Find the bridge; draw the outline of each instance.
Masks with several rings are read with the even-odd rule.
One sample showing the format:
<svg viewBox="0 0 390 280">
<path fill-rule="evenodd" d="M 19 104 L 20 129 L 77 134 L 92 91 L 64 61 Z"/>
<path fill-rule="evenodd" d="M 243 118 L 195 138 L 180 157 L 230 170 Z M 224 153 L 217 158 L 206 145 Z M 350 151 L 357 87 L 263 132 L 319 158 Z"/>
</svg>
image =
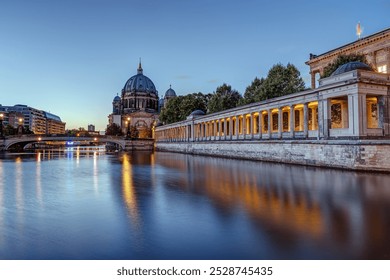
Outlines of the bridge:
<svg viewBox="0 0 390 280">
<path fill-rule="evenodd" d="M 18 145 L 22 145 L 24 149 L 27 145 L 35 143 L 56 142 L 71 142 L 75 143 L 80 142 L 89 142 L 95 144 L 104 143 L 108 143 L 113 144 L 120 150 L 130 151 L 133 150 L 153 150 L 154 144 L 154 139 L 127 139 L 123 137 L 113 136 L 69 136 L 63 135 L 59 136 L 51 135 L 23 135 L 19 136 L 10 136 L 0 140 L 0 151 L 5 151 L 10 150 L 13 146 Z"/>
</svg>

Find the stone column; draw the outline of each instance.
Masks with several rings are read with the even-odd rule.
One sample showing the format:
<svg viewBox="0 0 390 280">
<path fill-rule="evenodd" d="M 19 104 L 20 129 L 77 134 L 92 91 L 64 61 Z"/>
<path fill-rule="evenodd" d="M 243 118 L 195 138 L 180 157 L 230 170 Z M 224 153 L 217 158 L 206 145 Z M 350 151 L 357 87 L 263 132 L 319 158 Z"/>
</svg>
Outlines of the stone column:
<svg viewBox="0 0 390 280">
<path fill-rule="evenodd" d="M 315 77 L 316 73 L 314 72 L 309 73 L 311 74 L 311 88 L 314 89 L 316 88 L 316 84 Z"/>
<path fill-rule="evenodd" d="M 282 138 L 283 126 L 283 111 L 281 106 L 279 109 L 278 107 L 278 138 L 280 139 Z"/>
<path fill-rule="evenodd" d="M 213 123 L 213 135 L 214 141 L 217 137 L 217 120 L 214 120 Z"/>
<path fill-rule="evenodd" d="M 293 138 L 295 137 L 295 113 L 294 108 L 295 110 L 295 105 L 290 105 L 290 117 L 289 121 L 290 125 L 290 137 Z"/>
<path fill-rule="evenodd" d="M 379 109 L 383 112 L 383 116 L 382 119 L 380 114 L 379 113 L 378 123 L 378 127 L 382 126 L 383 130 L 384 136 L 389 136 L 390 134 L 390 91 L 388 88 L 388 94 L 389 95 L 385 96 L 378 97 L 378 111 Z"/>
<path fill-rule="evenodd" d="M 308 103 L 304 103 L 303 113 L 304 129 L 303 128 L 304 133 L 304 137 L 307 138 L 308 136 Z"/>
<path fill-rule="evenodd" d="M 386 104 L 386 98 L 388 99 L 389 97 L 382 96 L 378 96 L 377 99 L 378 99 L 377 103 L 378 119 L 378 128 L 384 129 L 385 128 L 386 110 L 385 102 Z M 387 113 L 390 117 L 390 112 L 388 112 Z M 385 130 L 383 134 L 384 136 L 385 134 Z"/>
<path fill-rule="evenodd" d="M 258 125 L 259 123 L 258 127 L 259 131 L 258 129 L 259 139 L 263 138 L 262 137 L 262 129 L 263 123 L 262 125 L 263 120 L 262 116 L 262 112 L 260 110 L 258 120 Z"/>
<path fill-rule="evenodd" d="M 231 140 L 233 136 L 233 118 L 231 115 L 229 122 L 229 139 Z"/>
<path fill-rule="evenodd" d="M 343 102 L 342 105 L 342 127 L 344 128 L 348 128 L 348 133 L 352 135 L 357 136 L 360 134 L 359 129 L 359 107 L 358 94 L 355 95 L 349 94 L 347 98 L 347 103 Z"/>
<path fill-rule="evenodd" d="M 250 138 L 253 139 L 254 137 L 254 113 L 250 113 Z"/>
<path fill-rule="evenodd" d="M 272 120 L 271 122 L 272 118 L 271 109 L 268 109 L 268 133 L 269 139 L 271 139 L 272 133 L 272 129 L 271 124 L 272 126 Z"/>
<path fill-rule="evenodd" d="M 331 104 L 330 100 L 326 99 L 325 98 L 322 102 L 323 116 L 323 137 L 326 139 L 328 139 L 330 135 L 331 123 L 331 119 L 330 104 Z"/>
<path fill-rule="evenodd" d="M 220 120 L 220 139 L 226 139 L 226 118 L 224 118 Z"/>
<path fill-rule="evenodd" d="M 194 125 L 193 120 L 190 125 L 190 132 L 189 139 L 187 140 L 191 141 L 194 141 L 195 137 L 194 132 Z"/>
<path fill-rule="evenodd" d="M 239 139 L 239 116 L 236 116 L 235 132 L 236 138 L 237 139 Z"/>
</svg>

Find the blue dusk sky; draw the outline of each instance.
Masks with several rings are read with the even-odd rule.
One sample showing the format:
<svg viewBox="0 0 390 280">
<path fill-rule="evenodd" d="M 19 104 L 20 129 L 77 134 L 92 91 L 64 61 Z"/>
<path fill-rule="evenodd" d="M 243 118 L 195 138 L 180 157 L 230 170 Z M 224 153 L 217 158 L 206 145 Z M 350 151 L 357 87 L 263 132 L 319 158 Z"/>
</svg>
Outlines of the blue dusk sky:
<svg viewBox="0 0 390 280">
<path fill-rule="evenodd" d="M 0 105 L 24 104 L 59 115 L 69 128 L 87 127 L 91 122 L 99 130 L 104 130 L 108 121 L 107 116 L 112 112 L 112 100 L 121 90 L 128 78 L 135 74 L 141 56 L 144 74 L 151 79 L 162 97 L 170 85 L 180 95 L 196 92 L 210 93 L 223 83 L 228 83 L 242 94 L 255 77 L 265 77 L 269 69 L 276 63 L 294 63 L 309 87 L 309 68 L 305 65 L 310 53 L 319 54 L 356 40 L 355 28 L 359 20 L 363 29 L 363 37 L 390 27 L 390 1 L 381 0 L 363 1 L 343 1 L 339 0 L 317 1 L 278 1 L 244 0 L 240 1 L 202 0 L 45 0 L 0 0 Z"/>
</svg>

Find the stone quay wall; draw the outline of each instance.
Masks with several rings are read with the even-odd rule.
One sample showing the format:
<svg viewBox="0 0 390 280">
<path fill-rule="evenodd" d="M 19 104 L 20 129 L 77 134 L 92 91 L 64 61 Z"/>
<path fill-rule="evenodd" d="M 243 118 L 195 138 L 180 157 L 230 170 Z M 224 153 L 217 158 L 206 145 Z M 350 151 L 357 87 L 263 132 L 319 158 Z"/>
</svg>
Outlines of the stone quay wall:
<svg viewBox="0 0 390 280">
<path fill-rule="evenodd" d="M 305 165 L 356 170 L 373 171 L 390 172 L 390 140 L 349 140 L 344 141 L 340 140 L 306 141 L 288 141 L 284 140 L 278 141 L 241 141 L 175 142 L 156 142 L 155 147 L 157 151 L 163 151 L 187 153 L 191 154 L 217 156 L 230 158 L 254 160 L 284 163 Z"/>
</svg>

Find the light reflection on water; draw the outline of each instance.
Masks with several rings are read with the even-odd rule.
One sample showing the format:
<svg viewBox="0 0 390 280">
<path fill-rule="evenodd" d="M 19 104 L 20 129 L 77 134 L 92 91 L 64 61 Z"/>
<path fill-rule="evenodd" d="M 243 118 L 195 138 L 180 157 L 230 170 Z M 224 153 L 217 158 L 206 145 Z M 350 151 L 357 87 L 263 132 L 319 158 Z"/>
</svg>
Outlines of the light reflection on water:
<svg viewBox="0 0 390 280">
<path fill-rule="evenodd" d="M 390 175 L 363 173 L 197 156 L 159 152 L 152 154 L 139 152 L 106 155 L 102 147 L 86 148 L 76 147 L 64 150 L 43 150 L 33 154 L 0 154 L 0 259 L 7 259 L 361 259 L 390 259 L 390 244 L 387 237 L 390 233 Z"/>
</svg>

